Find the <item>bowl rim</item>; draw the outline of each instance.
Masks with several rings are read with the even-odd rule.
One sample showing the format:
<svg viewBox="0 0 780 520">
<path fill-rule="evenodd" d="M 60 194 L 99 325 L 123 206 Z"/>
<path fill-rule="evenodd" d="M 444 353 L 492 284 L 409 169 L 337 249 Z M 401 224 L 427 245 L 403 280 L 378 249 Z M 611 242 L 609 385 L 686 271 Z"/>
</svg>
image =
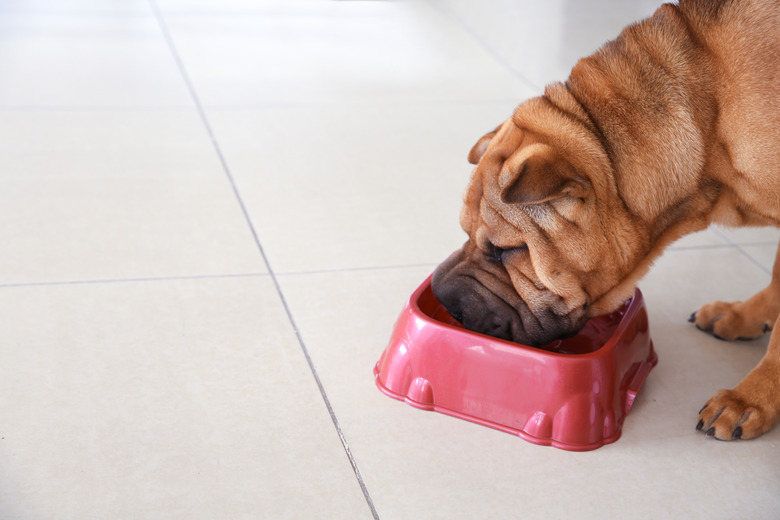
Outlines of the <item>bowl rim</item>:
<svg viewBox="0 0 780 520">
<path fill-rule="evenodd" d="M 492 343 L 539 354 L 565 358 L 575 358 L 579 359 L 600 358 L 616 348 L 629 325 L 642 307 L 643 296 L 638 286 L 631 297 L 626 300 L 622 305 L 625 309 L 621 318 L 611 335 L 604 343 L 593 351 L 579 354 L 573 353 L 563 353 L 510 341 L 467 329 L 454 326 L 436 319 L 430 316 L 419 307 L 419 300 L 424 292 L 431 289 L 432 273 L 423 282 L 410 296 L 407 303 L 407 308 L 419 319 L 424 321 L 428 324 L 436 327 L 445 329 L 460 335 L 477 337 Z M 619 308 L 612 312 L 620 310 Z"/>
</svg>

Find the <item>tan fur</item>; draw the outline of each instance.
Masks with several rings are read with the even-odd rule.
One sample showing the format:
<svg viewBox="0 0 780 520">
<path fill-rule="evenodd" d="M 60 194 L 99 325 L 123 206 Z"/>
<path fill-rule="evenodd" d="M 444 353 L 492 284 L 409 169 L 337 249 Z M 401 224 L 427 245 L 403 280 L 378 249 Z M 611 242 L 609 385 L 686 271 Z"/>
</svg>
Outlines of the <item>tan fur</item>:
<svg viewBox="0 0 780 520">
<path fill-rule="evenodd" d="M 527 323 L 526 306 L 534 316 L 567 317 L 561 331 L 569 333 L 589 317 L 612 311 L 633 293 L 635 285 L 667 245 L 686 234 L 706 228 L 713 222 L 735 226 L 780 224 L 780 4 L 775 0 L 706 1 L 681 0 L 679 5 L 665 4 L 649 19 L 626 28 L 619 37 L 593 55 L 579 61 L 566 82 L 549 85 L 542 96 L 526 101 L 498 128 L 480 140 L 468 156 L 477 165 L 466 194 L 460 222 L 470 238 L 461 251 L 440 269 L 434 285 L 454 284 L 450 271 L 463 272 L 516 310 Z M 701 413 L 699 428 L 720 439 L 756 437 L 780 419 L 780 332 L 772 336 L 766 358 L 733 390 L 718 392 Z M 780 309 L 780 266 L 776 263 L 771 286 L 744 303 L 717 303 L 703 307 L 696 316 L 697 326 L 728 339 L 757 336 L 775 325 Z M 527 329 L 538 334 L 549 329 L 544 319 Z"/>
</svg>

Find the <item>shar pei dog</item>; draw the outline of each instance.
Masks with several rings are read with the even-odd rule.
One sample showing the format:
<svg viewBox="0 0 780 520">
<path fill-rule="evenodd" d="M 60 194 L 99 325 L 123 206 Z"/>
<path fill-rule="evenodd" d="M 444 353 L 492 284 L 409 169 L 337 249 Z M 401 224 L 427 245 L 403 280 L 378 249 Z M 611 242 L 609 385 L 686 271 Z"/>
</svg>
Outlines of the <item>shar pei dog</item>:
<svg viewBox="0 0 780 520">
<path fill-rule="evenodd" d="M 663 4 L 650 18 L 625 28 L 619 36 L 592 55 L 578 61 L 566 81 L 548 85 L 542 95 L 521 103 L 506 121 L 476 142 L 467 159 L 476 165 L 466 192 L 460 220 L 469 240 L 435 270 L 432 281 L 435 297 L 470 330 L 535 346 L 576 334 L 591 317 L 613 311 L 633 294 L 637 282 L 669 243 L 715 223 L 727 226 L 780 226 L 780 2 L 776 0 L 680 0 L 678 4 Z M 743 302 L 715 302 L 702 306 L 691 318 L 697 327 L 725 340 L 757 337 L 773 329 L 766 354 L 735 388 L 717 392 L 700 412 L 696 429 L 722 440 L 756 438 L 780 419 L 780 327 L 775 327 L 780 311 L 780 251 L 768 287 Z"/>
</svg>

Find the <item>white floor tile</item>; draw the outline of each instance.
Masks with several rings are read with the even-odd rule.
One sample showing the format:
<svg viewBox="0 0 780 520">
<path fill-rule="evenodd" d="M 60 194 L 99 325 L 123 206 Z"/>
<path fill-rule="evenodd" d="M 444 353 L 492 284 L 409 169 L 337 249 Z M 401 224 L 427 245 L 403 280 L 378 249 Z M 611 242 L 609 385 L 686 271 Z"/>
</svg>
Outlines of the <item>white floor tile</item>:
<svg viewBox="0 0 780 520">
<path fill-rule="evenodd" d="M 169 15 L 186 13 L 202 15 L 229 14 L 243 14 L 250 13 L 264 15 L 270 15 L 282 13 L 292 13 L 304 11 L 311 13 L 322 14 L 330 13 L 341 7 L 329 5 L 333 2 L 325 2 L 318 0 L 155 0 L 155 3 L 164 14 Z M 360 5 L 351 9 L 363 9 Z"/>
<path fill-rule="evenodd" d="M 314 4 L 306 2 L 267 16 L 250 13 L 228 16 L 179 15 L 174 12 L 167 17 L 173 39 L 202 102 L 207 106 L 244 106 L 351 102 L 388 103 L 463 101 L 494 99 L 522 99 L 528 88 L 524 83 L 494 60 L 490 54 L 423 2 L 334 2 Z"/>
<path fill-rule="evenodd" d="M 81 285 L 3 289 L 0 295 L 2 337 L 0 375 L 0 514 L 3 519 L 200 518 L 370 518 L 370 512 L 271 280 L 267 277 L 234 279 Z"/>
<path fill-rule="evenodd" d="M 4 13 L 27 14 L 63 14 L 68 13 L 81 15 L 86 14 L 103 14 L 126 15 L 142 14 L 147 15 L 152 13 L 150 2 L 143 0 L 128 0 L 116 1 L 96 0 L 3 0 L 0 4 L 0 12 Z"/>
<path fill-rule="evenodd" d="M 709 228 L 699 232 L 684 236 L 669 246 L 668 249 L 673 250 L 694 248 L 707 247 L 726 247 L 730 244 L 727 240 L 712 229 Z"/>
<path fill-rule="evenodd" d="M 76 11 L 62 14 L 4 14 L 0 19 L 0 68 L 3 72 L 3 80 L 0 84 L 0 107 L 145 107 L 192 106 L 192 100 L 157 21 L 154 16 L 130 14 L 124 16 Z"/>
<path fill-rule="evenodd" d="M 253 273 L 267 270 L 236 198 L 198 115 L 193 111 L 126 112 L 112 111 L 4 112 L 0 126 L 0 205 L 9 217 L 0 226 L 0 241 L 5 245 L 0 260 L 0 284 Z"/>
<path fill-rule="evenodd" d="M 607 0 L 596 2 L 572 2 L 564 0 L 554 0 L 539 2 L 529 0 L 515 1 L 498 1 L 488 4 L 463 0 L 431 0 L 436 7 L 455 21 L 512 71 L 524 78 L 540 92 L 550 82 L 566 80 L 572 68 L 580 58 L 590 55 L 608 41 L 616 38 L 625 25 L 651 15 L 661 2 L 649 0 L 626 2 L 619 0 Z"/>
<path fill-rule="evenodd" d="M 473 167 L 465 159 L 475 141 L 511 113 L 511 104 L 455 106 L 387 106 L 309 107 L 207 112 L 231 172 L 235 178 L 274 269 L 281 272 L 429 263 L 438 263 L 462 244 L 466 237 L 459 225 L 460 201 Z"/>
<path fill-rule="evenodd" d="M 780 239 L 780 229 L 769 227 L 739 228 L 714 227 L 716 232 L 725 239 L 733 243 L 740 244 L 777 244 Z"/>
<path fill-rule="evenodd" d="M 767 244 L 743 245 L 739 247 L 743 252 L 746 255 L 767 271 L 769 273 L 771 273 L 775 260 L 778 248 L 778 244 L 771 243 Z"/>
</svg>

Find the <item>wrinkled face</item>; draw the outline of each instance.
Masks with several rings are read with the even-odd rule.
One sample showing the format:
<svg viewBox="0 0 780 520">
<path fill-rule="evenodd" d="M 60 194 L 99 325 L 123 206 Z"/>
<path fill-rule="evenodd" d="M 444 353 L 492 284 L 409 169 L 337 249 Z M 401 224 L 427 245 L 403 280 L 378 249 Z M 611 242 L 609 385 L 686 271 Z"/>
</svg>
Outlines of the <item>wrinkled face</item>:
<svg viewBox="0 0 780 520">
<path fill-rule="evenodd" d="M 518 128 L 510 118 L 497 131 L 482 138 L 472 150 L 468 160 L 478 162 L 466 193 L 460 221 L 469 238 L 463 247 L 438 266 L 432 280 L 434 294 L 453 316 L 471 330 L 537 347 L 556 339 L 576 334 L 592 316 L 605 311 L 599 300 L 620 284 L 635 259 L 639 246 L 634 238 L 637 233 L 614 191 L 602 164 L 589 168 L 588 162 L 559 149 L 549 139 Z"/>
</svg>

